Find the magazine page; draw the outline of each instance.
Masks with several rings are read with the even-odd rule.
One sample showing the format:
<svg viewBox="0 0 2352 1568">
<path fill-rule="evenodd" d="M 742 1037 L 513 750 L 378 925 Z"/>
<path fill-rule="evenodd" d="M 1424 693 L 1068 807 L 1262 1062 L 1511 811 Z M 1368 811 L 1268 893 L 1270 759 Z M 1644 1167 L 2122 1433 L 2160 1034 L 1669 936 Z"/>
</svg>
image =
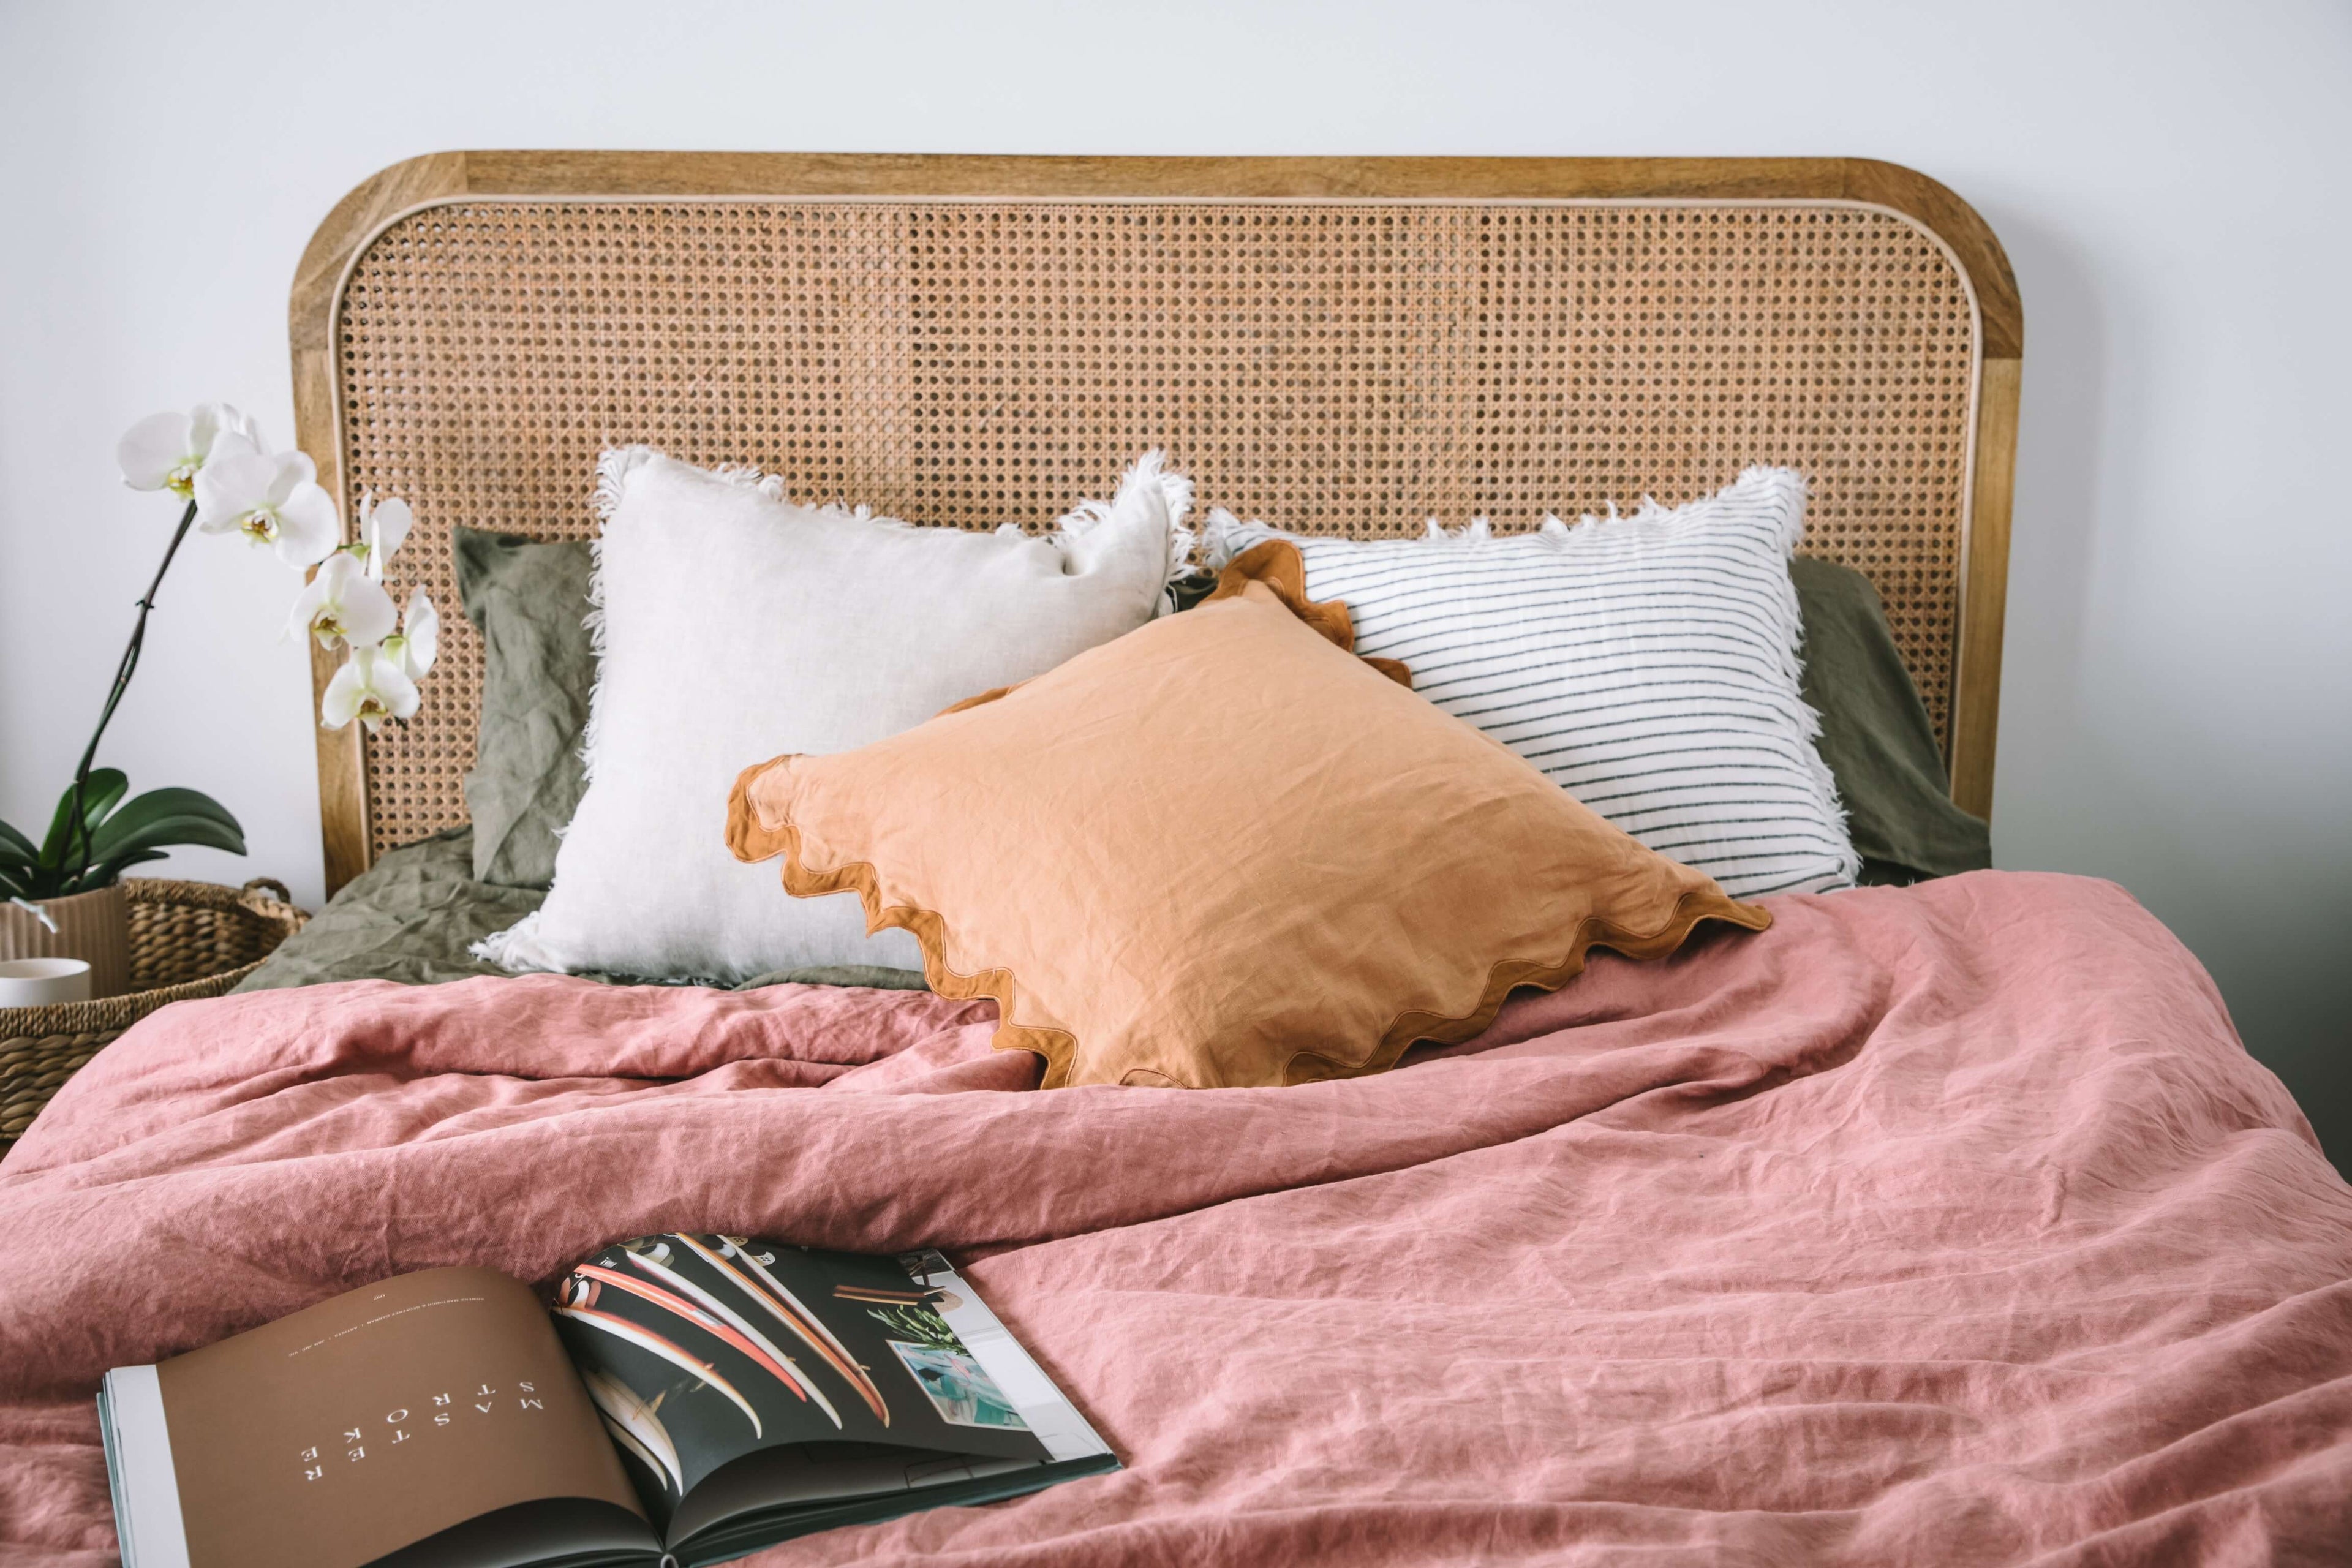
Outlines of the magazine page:
<svg viewBox="0 0 2352 1568">
<path fill-rule="evenodd" d="M 698 1568 L 795 1535 L 846 1524 L 878 1521 L 916 1509 L 989 1503 L 1120 1468 L 1115 1454 L 941 1254 L 926 1250 L 898 1258 L 911 1291 L 867 1279 L 835 1282 L 834 1301 L 866 1304 L 898 1355 L 950 1425 L 968 1423 L 1010 1430 L 1016 1423 L 1036 1439 L 1045 1458 L 993 1457 L 971 1451 L 946 1455 L 846 1441 L 755 1452 L 723 1467 L 693 1489 L 670 1521 L 666 1539 L 681 1563 Z M 813 1252 L 802 1256 L 821 1268 L 835 1259 Z"/>
<path fill-rule="evenodd" d="M 355 1568 L 483 1515 L 548 1499 L 587 1499 L 623 1528 L 644 1512 L 533 1291 L 501 1273 L 471 1268 L 428 1270 L 369 1286 L 217 1344 L 162 1363 L 155 1370 L 190 1568 Z"/>
<path fill-rule="evenodd" d="M 914 1284 L 924 1289 L 930 1303 L 1003 1402 L 1012 1406 L 1055 1463 L 1108 1458 L 1112 1450 L 940 1251 L 928 1250 L 902 1256 L 898 1261 Z"/>
<path fill-rule="evenodd" d="M 924 1454 L 1037 1465 L 1054 1456 L 938 1308 L 941 1291 L 911 1279 L 898 1262 L 726 1236 L 672 1234 L 615 1244 L 585 1261 L 561 1283 L 554 1309 L 559 1330 L 650 1514 L 670 1540 L 741 1505 L 909 1486 L 909 1448 L 921 1473 Z M 741 1468 L 681 1521 L 680 1503 L 724 1468 L 754 1456 L 771 1457 Z M 955 1467 L 929 1464 L 944 1479 Z"/>
</svg>

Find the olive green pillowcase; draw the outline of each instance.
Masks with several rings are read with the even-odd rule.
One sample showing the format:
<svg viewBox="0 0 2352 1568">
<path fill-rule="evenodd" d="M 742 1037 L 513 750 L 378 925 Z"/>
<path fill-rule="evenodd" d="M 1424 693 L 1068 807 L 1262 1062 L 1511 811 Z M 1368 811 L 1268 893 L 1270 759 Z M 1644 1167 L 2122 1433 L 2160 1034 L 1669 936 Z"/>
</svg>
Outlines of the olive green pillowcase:
<svg viewBox="0 0 2352 1568">
<path fill-rule="evenodd" d="M 1948 777 L 1928 714 L 1895 644 L 1880 599 L 1868 579 L 1852 568 L 1798 555 L 1790 563 L 1803 628 L 1801 695 L 1821 715 L 1820 753 L 1836 780 L 1853 846 L 1864 858 L 1863 883 L 1903 883 L 1990 867 L 1989 826 L 1958 807 L 1948 796 Z"/>
<path fill-rule="evenodd" d="M 581 748 L 597 666 L 585 620 L 593 561 L 586 541 L 537 542 L 519 536 L 457 527 L 452 543 L 457 585 L 466 615 L 484 638 L 484 669 L 476 763 L 464 781 L 473 826 L 472 853 L 475 879 L 488 884 L 545 889 L 552 880 L 557 845 L 586 787 Z"/>
<path fill-rule="evenodd" d="M 485 638 L 485 668 L 478 760 L 467 781 L 476 878 L 482 882 L 544 889 L 552 879 L 556 845 L 585 788 L 580 752 L 596 662 L 585 624 L 592 553 L 585 541 L 544 542 L 459 527 L 454 543 L 457 582 L 466 614 Z M 1799 556 L 1790 563 L 1804 629 L 1802 695 L 1822 714 L 1821 754 L 1836 780 L 1865 883 L 1899 883 L 1985 868 L 1990 864 L 1989 828 L 1952 803 L 1931 721 L 1898 651 L 1875 590 L 1859 572 Z M 1204 579 L 1180 605 L 1203 597 L 1212 580 Z"/>
</svg>

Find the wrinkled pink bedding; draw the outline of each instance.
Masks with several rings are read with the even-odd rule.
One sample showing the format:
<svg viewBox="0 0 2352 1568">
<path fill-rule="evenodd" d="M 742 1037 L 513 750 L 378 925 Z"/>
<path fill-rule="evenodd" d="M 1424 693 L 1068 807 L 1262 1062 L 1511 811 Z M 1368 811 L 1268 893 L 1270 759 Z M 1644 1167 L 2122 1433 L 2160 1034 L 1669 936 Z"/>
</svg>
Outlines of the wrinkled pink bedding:
<svg viewBox="0 0 2352 1568">
<path fill-rule="evenodd" d="M 1916 889 L 1777 900 L 1769 933 L 1707 936 L 1663 965 L 1601 957 L 1560 994 L 1516 1002 L 1486 1037 L 1370 1079 L 1276 1089 L 1029 1091 L 1032 1058 L 990 1053 L 988 1004 L 788 985 L 747 994 L 603 987 L 552 976 L 409 989 L 372 982 L 180 1005 L 155 1016 L 84 1069 L 0 1168 L 0 1561 L 108 1562 L 113 1540 L 90 1398 L 103 1370 L 188 1349 L 392 1272 L 469 1261 L 542 1280 L 607 1239 L 668 1228 L 725 1230 L 864 1250 L 944 1246 L 1119 1451 L 1129 1469 L 987 1510 L 950 1510 L 789 1544 L 762 1563 L 2082 1563 L 2352 1561 L 2352 1200 L 2281 1085 L 2242 1053 L 2211 984 L 2173 938 L 2116 888 L 2083 879 L 1984 873 Z"/>
</svg>

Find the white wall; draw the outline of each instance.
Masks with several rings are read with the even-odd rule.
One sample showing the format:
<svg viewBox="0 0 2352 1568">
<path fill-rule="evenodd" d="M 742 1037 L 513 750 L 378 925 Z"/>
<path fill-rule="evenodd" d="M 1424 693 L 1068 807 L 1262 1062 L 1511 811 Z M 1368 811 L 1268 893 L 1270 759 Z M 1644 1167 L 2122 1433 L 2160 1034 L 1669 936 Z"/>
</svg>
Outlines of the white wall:
<svg viewBox="0 0 2352 1568">
<path fill-rule="evenodd" d="M 1971 200 L 2008 245 L 2026 301 L 2026 375 L 1995 831 L 2000 863 L 2116 878 L 2170 923 L 2214 972 L 2251 1045 L 2294 1085 L 2344 1163 L 2352 1145 L 2352 521 L 2336 482 L 2352 427 L 2352 11 L 2331 0 L 1928 5 L 1745 3 L 1111 5 L 462 4 L 6 4 L 0 5 L 0 816 L 44 819 L 91 721 L 171 509 L 114 482 L 112 440 L 136 416 L 214 395 L 243 403 L 291 439 L 283 312 L 291 269 L 317 219 L 367 173 L 419 152 L 473 146 L 1138 153 L 1876 155 L 1927 171 Z M 104 753 L 142 785 L 203 787 L 243 816 L 252 858 L 186 853 L 166 868 L 228 880 L 267 869 L 314 901 L 320 885 L 305 658 L 278 637 L 289 575 L 230 542 L 194 540 L 167 585 L 143 669 Z"/>
</svg>

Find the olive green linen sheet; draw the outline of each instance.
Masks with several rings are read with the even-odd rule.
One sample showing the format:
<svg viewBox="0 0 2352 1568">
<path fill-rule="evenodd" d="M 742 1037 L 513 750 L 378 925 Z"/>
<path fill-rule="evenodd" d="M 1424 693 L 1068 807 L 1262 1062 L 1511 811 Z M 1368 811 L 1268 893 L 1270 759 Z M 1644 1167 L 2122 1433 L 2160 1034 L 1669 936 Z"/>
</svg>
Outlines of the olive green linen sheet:
<svg viewBox="0 0 2352 1568">
<path fill-rule="evenodd" d="M 338 893 L 307 926 L 282 945 L 236 989 L 252 991 L 362 979 L 427 984 L 509 973 L 467 952 L 469 944 L 512 923 L 539 906 L 543 891 L 487 883 L 475 879 L 473 831 L 461 826 L 390 852 Z M 733 989 L 745 989 L 788 981 L 891 989 L 925 990 L 919 971 L 842 967 L 785 972 L 752 977 Z M 656 980 L 599 974 L 588 978 L 620 984 L 691 984 L 667 977 Z"/>
</svg>

